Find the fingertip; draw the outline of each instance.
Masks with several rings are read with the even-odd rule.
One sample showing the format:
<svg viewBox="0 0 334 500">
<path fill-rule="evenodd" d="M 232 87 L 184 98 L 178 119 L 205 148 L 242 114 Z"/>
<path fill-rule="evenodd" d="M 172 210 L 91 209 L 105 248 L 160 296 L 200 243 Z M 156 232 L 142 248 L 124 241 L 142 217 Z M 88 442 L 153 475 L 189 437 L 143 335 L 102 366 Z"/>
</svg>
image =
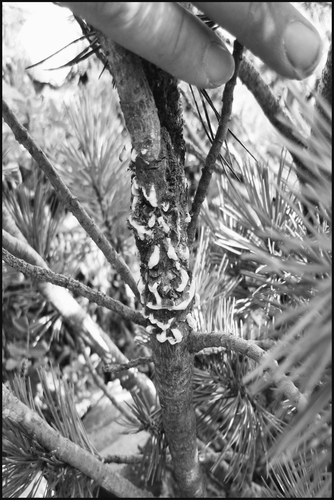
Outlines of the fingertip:
<svg viewBox="0 0 334 500">
<path fill-rule="evenodd" d="M 207 83 L 204 88 L 216 88 L 230 80 L 233 75 L 235 66 L 233 57 L 225 46 L 216 42 L 211 42 L 208 46 L 204 54 L 203 62 L 205 74 L 207 78 Z"/>
<path fill-rule="evenodd" d="M 298 21 L 289 23 L 284 33 L 283 43 L 287 59 L 293 67 L 295 71 L 295 78 L 300 80 L 310 75 L 319 63 L 322 53 L 322 41 L 317 31 Z"/>
</svg>

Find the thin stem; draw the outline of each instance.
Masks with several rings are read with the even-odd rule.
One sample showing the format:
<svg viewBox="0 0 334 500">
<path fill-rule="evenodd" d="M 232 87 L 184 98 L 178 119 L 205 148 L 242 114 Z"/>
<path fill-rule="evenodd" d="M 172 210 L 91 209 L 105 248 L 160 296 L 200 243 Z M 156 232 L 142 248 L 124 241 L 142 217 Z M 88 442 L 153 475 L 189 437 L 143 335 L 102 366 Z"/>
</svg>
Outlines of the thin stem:
<svg viewBox="0 0 334 500">
<path fill-rule="evenodd" d="M 72 194 L 48 159 L 43 151 L 35 142 L 26 129 L 19 122 L 5 101 L 3 99 L 2 104 L 3 108 L 2 115 L 5 121 L 11 129 L 17 141 L 24 146 L 45 174 L 54 188 L 60 198 L 71 213 L 76 217 L 78 221 L 92 239 L 104 254 L 108 261 L 116 270 L 122 278 L 129 286 L 137 298 L 140 300 L 140 296 L 135 282 L 130 270 L 122 258 L 111 245 L 92 219 L 81 205 L 76 197 Z"/>
<path fill-rule="evenodd" d="M 92 290 L 92 289 L 76 280 L 40 267 L 29 264 L 23 260 L 14 256 L 4 248 L 2 250 L 2 257 L 4 261 L 12 267 L 21 272 L 26 276 L 34 280 L 49 282 L 61 287 L 66 288 L 87 298 L 92 302 L 111 310 L 119 314 L 124 318 L 144 326 L 146 325 L 146 320 L 142 314 L 131 309 L 120 302 L 107 296 L 107 295 L 102 292 Z M 3 242 L 5 242 L 6 235 L 3 231 Z"/>
<path fill-rule="evenodd" d="M 188 340 L 188 348 L 190 352 L 198 352 L 206 348 L 217 347 L 223 347 L 231 349 L 248 357 L 259 363 L 265 363 L 264 373 L 267 370 L 276 384 L 282 391 L 295 405 L 298 410 L 304 409 L 307 404 L 307 400 L 305 397 L 288 377 L 285 374 L 278 379 L 276 375 L 279 368 L 278 362 L 267 352 L 253 342 L 245 339 L 236 337 L 235 335 L 224 333 L 213 333 L 200 333 L 191 335 Z"/>
<path fill-rule="evenodd" d="M 220 153 L 223 142 L 225 141 L 232 110 L 233 98 L 233 94 L 237 79 L 243 48 L 236 39 L 234 46 L 233 56 L 235 61 L 235 72 L 231 79 L 226 85 L 223 94 L 222 100 L 223 104 L 218 129 L 205 162 L 202 173 L 191 209 L 192 216 L 188 228 L 189 248 L 193 244 L 195 236 L 196 227 L 198 218 L 201 208 L 206 196 L 217 159 Z"/>
<path fill-rule="evenodd" d="M 104 463 L 128 464 L 139 464 L 141 463 L 143 459 L 143 455 L 107 455 L 103 460 Z"/>
<path fill-rule="evenodd" d="M 94 480 L 100 485 L 112 493 L 117 497 L 129 498 L 148 497 L 154 497 L 151 493 L 140 489 L 136 487 L 129 481 L 122 476 L 118 474 L 107 464 L 102 463 L 98 458 L 93 456 L 89 451 L 83 449 L 75 443 L 64 437 L 35 412 L 15 397 L 3 383 L 2 388 L 2 413 L 3 417 L 20 426 L 50 452 L 52 451 L 58 459 L 81 471 L 84 474 Z"/>
<path fill-rule="evenodd" d="M 160 150 L 160 123 L 156 107 L 153 96 L 145 75 L 140 57 L 127 50 L 112 41 L 101 32 L 96 30 L 101 47 L 107 58 L 108 62 L 108 67 L 113 77 L 120 99 L 120 104 L 131 139 L 133 148 L 146 165 L 157 160 Z"/>
<path fill-rule="evenodd" d="M 136 367 L 143 364 L 147 364 L 154 361 L 152 356 L 147 357 L 145 356 L 146 357 L 141 357 L 128 361 L 130 362 L 119 364 L 105 364 L 103 367 L 103 371 L 107 373 L 115 374 L 121 371 L 131 368 Z"/>
</svg>

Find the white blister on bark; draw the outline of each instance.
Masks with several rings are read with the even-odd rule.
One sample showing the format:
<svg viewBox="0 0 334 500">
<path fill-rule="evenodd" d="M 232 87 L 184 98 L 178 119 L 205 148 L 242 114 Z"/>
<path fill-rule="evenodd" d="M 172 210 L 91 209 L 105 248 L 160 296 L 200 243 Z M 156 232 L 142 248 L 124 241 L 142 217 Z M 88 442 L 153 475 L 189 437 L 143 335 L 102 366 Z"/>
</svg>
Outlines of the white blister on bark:
<svg viewBox="0 0 334 500">
<path fill-rule="evenodd" d="M 156 217 L 155 214 L 152 214 L 149 219 L 148 222 L 148 227 L 150 228 L 154 227 L 156 221 Z"/>
<path fill-rule="evenodd" d="M 195 281 L 193 280 L 191 284 L 188 292 L 188 296 L 184 301 L 179 304 L 172 307 L 171 309 L 174 310 L 184 310 L 189 304 L 193 298 L 195 290 Z"/>
<path fill-rule="evenodd" d="M 144 240 L 146 236 L 150 238 L 153 236 L 152 230 L 146 228 L 148 227 L 145 226 L 140 224 L 134 220 L 132 216 L 130 216 L 128 220 L 129 222 L 135 230 L 139 239 Z"/>
<path fill-rule="evenodd" d="M 158 203 L 156 191 L 154 185 L 151 185 L 150 190 L 148 195 L 147 192 L 145 188 L 143 188 L 143 193 L 145 197 L 152 207 L 157 207 L 158 205 Z"/>
<path fill-rule="evenodd" d="M 161 343 L 165 342 L 167 339 L 166 333 L 164 330 L 161 334 L 157 334 L 156 336 L 157 340 Z"/>
<path fill-rule="evenodd" d="M 197 328 L 197 323 L 194 317 L 189 313 L 186 315 L 186 319 L 189 326 L 192 330 L 196 330 Z"/>
<path fill-rule="evenodd" d="M 168 211 L 170 205 L 169 202 L 165 201 L 163 202 L 162 202 L 161 206 L 163 211 L 166 212 Z"/>
<path fill-rule="evenodd" d="M 180 268 L 180 274 L 181 282 L 175 290 L 179 292 L 182 292 L 185 288 L 188 283 L 189 279 L 189 276 L 186 270 L 182 268 Z"/>
<path fill-rule="evenodd" d="M 155 245 L 153 249 L 153 251 L 149 259 L 148 264 L 148 268 L 151 269 L 156 266 L 159 262 L 160 258 L 160 247 L 157 245 Z"/>
<path fill-rule="evenodd" d="M 175 341 L 173 343 L 177 343 L 181 342 L 183 337 L 181 331 L 179 329 L 175 328 L 171 329 L 171 331 L 173 334 Z M 170 343 L 172 343 L 172 342 L 170 340 Z"/>
<path fill-rule="evenodd" d="M 139 185 L 135 176 L 132 180 L 132 184 L 131 189 L 133 195 L 135 196 L 139 196 L 140 193 L 139 189 Z"/>
<path fill-rule="evenodd" d="M 159 224 L 159 225 L 163 231 L 167 234 L 170 232 L 170 228 L 162 216 L 161 216 L 157 219 Z"/>
<path fill-rule="evenodd" d="M 150 291 L 154 295 L 156 300 L 156 304 L 155 306 L 150 302 L 146 305 L 149 307 L 153 309 L 160 309 L 161 307 L 161 301 L 162 299 L 158 291 L 157 290 L 159 283 L 158 284 L 157 282 L 152 285 L 148 285 L 148 287 Z M 155 307 L 152 307 L 153 306 Z"/>
<path fill-rule="evenodd" d="M 171 242 L 170 238 L 166 238 L 167 246 L 167 254 L 170 259 L 177 261 L 178 259 L 175 249 Z"/>
<path fill-rule="evenodd" d="M 181 245 L 180 245 L 178 249 L 178 253 L 180 258 L 188 264 L 189 262 L 189 249 L 187 246 Z"/>
</svg>

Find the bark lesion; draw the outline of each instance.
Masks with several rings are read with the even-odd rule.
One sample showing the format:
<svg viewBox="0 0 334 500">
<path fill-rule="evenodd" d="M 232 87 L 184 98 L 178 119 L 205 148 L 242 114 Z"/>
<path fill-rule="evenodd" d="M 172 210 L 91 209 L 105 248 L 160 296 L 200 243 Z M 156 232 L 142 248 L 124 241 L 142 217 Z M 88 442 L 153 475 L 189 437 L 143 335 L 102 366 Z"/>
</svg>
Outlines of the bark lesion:
<svg viewBox="0 0 334 500">
<path fill-rule="evenodd" d="M 107 41 L 109 51 L 107 55 L 119 95 L 124 116 L 137 156 L 131 166 L 132 178 L 131 213 L 129 219 L 140 255 L 141 271 L 141 281 L 138 286 L 148 322 L 153 358 L 155 364 L 156 382 L 162 413 L 164 428 L 170 449 L 178 482 L 184 496 L 200 496 L 204 494 L 201 471 L 198 459 L 196 437 L 196 422 L 192 399 L 193 354 L 189 353 L 185 340 L 191 331 L 186 319 L 187 312 L 191 309 L 195 291 L 189 264 L 189 250 L 187 229 L 190 218 L 188 211 L 188 192 L 184 169 L 185 152 L 181 109 L 176 80 L 148 63 L 143 64 L 136 58 L 135 67 L 128 64 L 130 59 L 124 50 Z M 142 77 L 143 65 L 147 82 L 142 85 L 149 105 L 137 106 L 135 102 L 131 103 L 131 87 L 138 89 L 138 83 L 133 81 L 138 73 Z M 146 143 L 142 127 L 146 120 L 147 115 Z M 105 45 L 105 37 L 101 37 L 101 47 Z M 136 93 L 135 101 L 142 102 Z M 130 78 L 123 78 L 127 70 Z M 137 126 L 141 143 L 138 143 Z M 151 126 L 158 121 L 159 127 Z M 152 134 L 156 140 L 152 144 Z"/>
<path fill-rule="evenodd" d="M 149 333 L 159 335 L 158 339 L 165 342 L 168 329 L 168 338 L 174 343 L 173 338 L 179 342 L 182 337 L 182 329 L 178 328 L 176 319 L 177 311 L 185 309 L 190 303 L 193 294 L 191 276 L 189 268 L 189 253 L 187 249 L 187 187 L 182 166 L 176 157 L 167 131 L 162 127 L 161 146 L 158 168 L 149 169 L 138 155 L 133 168 L 135 174 L 132 179 L 132 198 L 131 203 L 132 211 L 129 221 L 134 230 L 141 261 L 141 282 L 140 286 L 142 302 L 150 322 Z"/>
</svg>

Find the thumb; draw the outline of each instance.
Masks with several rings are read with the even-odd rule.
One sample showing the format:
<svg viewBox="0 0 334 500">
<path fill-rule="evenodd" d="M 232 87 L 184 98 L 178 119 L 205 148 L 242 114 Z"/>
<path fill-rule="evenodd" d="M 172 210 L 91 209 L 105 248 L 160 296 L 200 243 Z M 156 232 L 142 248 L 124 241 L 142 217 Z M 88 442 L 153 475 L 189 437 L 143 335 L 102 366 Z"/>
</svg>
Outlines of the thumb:
<svg viewBox="0 0 334 500">
<path fill-rule="evenodd" d="M 101 31 L 112 40 L 163 69 L 178 78 L 201 88 L 213 88 L 225 83 L 232 77 L 234 70 L 234 61 L 229 51 L 218 37 L 207 27 L 193 15 L 178 4 L 173 2 L 61 2 L 60 5 L 67 7 L 76 15 L 83 18 L 90 24 Z"/>
</svg>

